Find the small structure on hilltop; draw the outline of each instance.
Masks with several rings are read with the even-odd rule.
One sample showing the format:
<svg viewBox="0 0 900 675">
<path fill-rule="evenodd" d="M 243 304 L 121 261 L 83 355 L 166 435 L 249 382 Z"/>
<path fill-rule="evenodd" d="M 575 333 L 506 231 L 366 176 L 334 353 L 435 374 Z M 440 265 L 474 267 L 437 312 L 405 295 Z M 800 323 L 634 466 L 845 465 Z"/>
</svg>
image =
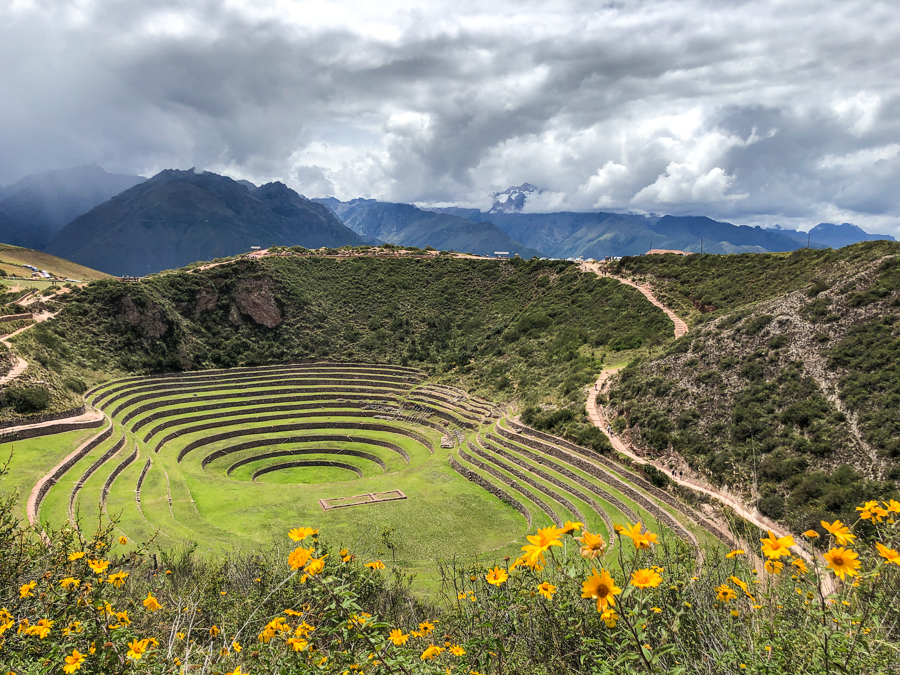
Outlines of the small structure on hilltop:
<svg viewBox="0 0 900 675">
<path fill-rule="evenodd" d="M 509 252 L 495 251 L 494 256 L 501 259 L 508 259 L 510 254 Z"/>
</svg>

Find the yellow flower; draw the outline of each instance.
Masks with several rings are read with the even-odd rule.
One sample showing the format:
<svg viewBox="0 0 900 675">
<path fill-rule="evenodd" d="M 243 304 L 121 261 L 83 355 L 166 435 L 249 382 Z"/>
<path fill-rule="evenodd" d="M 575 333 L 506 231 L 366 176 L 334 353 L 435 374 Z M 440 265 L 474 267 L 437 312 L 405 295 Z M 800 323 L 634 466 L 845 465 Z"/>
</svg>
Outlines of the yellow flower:
<svg viewBox="0 0 900 675">
<path fill-rule="evenodd" d="M 885 506 L 889 512 L 900 513 L 900 502 L 893 499 L 888 502 L 884 502 Z"/>
<path fill-rule="evenodd" d="M 80 584 L 80 580 L 76 579 L 72 577 L 66 577 L 68 578 L 61 579 L 59 583 L 62 587 L 67 589 L 71 586 L 77 588 Z"/>
<path fill-rule="evenodd" d="M 145 639 L 143 640 L 135 640 L 128 643 L 129 651 L 126 653 L 126 657 L 134 661 L 138 661 L 148 649 L 149 644 L 149 640 Z"/>
<path fill-rule="evenodd" d="M 583 523 L 576 521 L 566 521 L 565 525 L 561 529 L 560 534 L 568 534 L 576 530 L 581 530 L 583 527 Z"/>
<path fill-rule="evenodd" d="M 796 544 L 791 536 L 787 536 L 779 538 L 773 532 L 769 531 L 767 538 L 760 540 L 762 544 L 762 551 L 765 556 L 771 559 L 776 560 L 784 556 L 790 555 L 789 548 Z"/>
<path fill-rule="evenodd" d="M 109 561 L 103 560 L 88 560 L 88 566 L 93 570 L 95 574 L 102 574 L 106 570 L 109 565 Z"/>
<path fill-rule="evenodd" d="M 460 600 L 466 599 L 468 594 L 466 591 L 461 591 L 463 592 L 458 593 L 457 599 Z"/>
<path fill-rule="evenodd" d="M 856 536 L 857 535 L 852 534 L 847 526 L 843 525 L 840 520 L 836 520 L 832 525 L 823 520 L 821 523 L 822 527 L 832 534 L 836 542 L 840 546 L 844 546 L 851 545 Z"/>
<path fill-rule="evenodd" d="M 209 630 L 210 635 L 215 638 L 219 635 L 220 631 L 216 625 L 213 625 Z"/>
<path fill-rule="evenodd" d="M 143 600 L 143 604 L 148 611 L 153 612 L 158 611 L 161 607 L 161 606 L 155 597 L 148 590 L 148 595 L 146 599 Z"/>
<path fill-rule="evenodd" d="M 32 590 L 36 587 L 37 583 L 36 581 L 33 581 L 22 585 L 19 590 L 20 594 L 20 598 L 23 599 L 32 596 Z"/>
<path fill-rule="evenodd" d="M 465 649 L 458 645 L 454 645 L 449 648 L 450 653 L 458 657 L 465 655 Z"/>
<path fill-rule="evenodd" d="M 73 562 L 85 556 L 85 553 L 81 551 L 77 551 L 79 552 L 74 552 L 68 556 L 68 560 Z"/>
<path fill-rule="evenodd" d="M 601 535 L 591 533 L 585 529 L 582 529 L 582 536 L 574 539 L 581 543 L 580 553 L 583 557 L 591 560 L 604 553 L 606 548 L 606 543 Z"/>
<path fill-rule="evenodd" d="M 649 549 L 651 544 L 657 543 L 657 535 L 648 531 L 641 534 L 642 524 L 639 520 L 637 523 L 622 530 L 621 534 L 632 539 L 636 549 Z"/>
<path fill-rule="evenodd" d="M 783 563 L 773 559 L 769 559 L 764 563 L 764 568 L 768 573 L 773 574 L 780 574 L 783 569 Z"/>
<path fill-rule="evenodd" d="M 631 585 L 640 589 L 649 588 L 655 588 L 661 583 L 662 578 L 656 571 L 649 569 L 641 569 L 633 572 L 631 576 Z"/>
<path fill-rule="evenodd" d="M 563 531 L 552 526 L 539 529 L 537 535 L 528 536 L 527 539 L 530 543 L 520 549 L 526 553 L 526 560 L 532 562 L 539 560 L 543 563 L 544 559 L 543 553 L 553 546 L 563 547 L 558 538 Z"/>
<path fill-rule="evenodd" d="M 120 545 L 126 545 L 128 541 L 126 537 L 125 536 L 121 536 L 118 541 Z"/>
<path fill-rule="evenodd" d="M 420 657 L 423 660 L 432 660 L 442 652 L 443 648 L 434 645 L 430 645 L 422 654 Z"/>
<path fill-rule="evenodd" d="M 289 531 L 288 536 L 294 541 L 301 541 L 307 537 L 318 534 L 319 530 L 308 527 L 302 527 L 298 528 L 295 528 Z"/>
<path fill-rule="evenodd" d="M 879 506 L 878 502 L 873 500 L 865 503 L 862 508 L 858 506 L 856 510 L 861 512 L 860 517 L 864 520 L 871 520 L 874 522 L 881 522 L 884 517 L 888 515 L 888 511 Z"/>
<path fill-rule="evenodd" d="M 121 588 L 124 584 L 125 580 L 130 574 L 126 572 L 119 572 L 108 576 L 107 581 L 108 583 L 112 584 L 117 588 Z"/>
<path fill-rule="evenodd" d="M 598 612 L 601 612 L 609 606 L 615 606 L 615 601 L 614 596 L 621 593 L 621 589 L 615 586 L 614 581 L 607 570 L 603 569 L 599 575 L 595 569 L 592 569 L 592 575 L 583 582 L 582 598 L 596 599 Z"/>
<path fill-rule="evenodd" d="M 73 653 L 65 658 L 65 664 L 62 671 L 67 675 L 69 675 L 80 669 L 82 664 L 86 660 L 86 655 L 79 653 L 77 649 L 73 649 Z"/>
<path fill-rule="evenodd" d="M 328 556 L 327 553 L 324 557 L 311 559 L 310 561 L 304 570 L 304 572 L 310 576 L 314 576 L 321 573 L 324 569 L 325 564 L 325 560 Z"/>
<path fill-rule="evenodd" d="M 716 596 L 718 600 L 728 602 L 732 600 L 737 598 L 736 592 L 730 587 L 727 584 L 723 584 L 715 588 L 717 594 Z"/>
<path fill-rule="evenodd" d="M 900 553 L 893 549 L 887 547 L 876 541 L 876 546 L 881 557 L 885 558 L 886 564 L 892 563 L 896 565 L 900 566 Z"/>
<path fill-rule="evenodd" d="M 500 586 L 508 580 L 508 575 L 506 571 L 496 566 L 493 570 L 490 570 L 486 576 L 487 583 L 497 586 Z"/>
<path fill-rule="evenodd" d="M 601 620 L 603 620 L 608 628 L 613 628 L 615 627 L 618 616 L 614 609 L 610 607 L 604 610 L 601 614 Z"/>
<path fill-rule="evenodd" d="M 851 550 L 841 547 L 837 548 L 833 548 L 822 556 L 827 562 L 827 568 L 832 569 L 837 576 L 843 581 L 846 576 L 854 576 L 858 574 L 858 570 L 861 566 L 858 560 L 858 554 Z"/>
<path fill-rule="evenodd" d="M 663 611 L 661 608 L 657 607 L 652 607 L 651 610 L 652 611 L 657 614 L 662 612 Z"/>
<path fill-rule="evenodd" d="M 557 590 L 555 586 L 551 584 L 546 580 L 537 587 L 538 593 L 550 600 Z"/>
<path fill-rule="evenodd" d="M 36 636 L 43 640 L 49 633 L 54 622 L 48 619 L 41 619 L 36 624 L 25 629 L 25 634 L 31 636 Z"/>
<path fill-rule="evenodd" d="M 818 538 L 820 535 L 814 530 L 810 529 L 803 533 L 803 537 L 804 536 L 808 538 Z"/>
<path fill-rule="evenodd" d="M 235 670 L 230 673 L 226 674 L 227 675 L 247 675 L 246 673 L 242 672 L 241 668 L 239 665 Z"/>
<path fill-rule="evenodd" d="M 314 551 L 312 548 L 308 549 L 302 547 L 298 547 L 288 555 L 288 562 L 292 570 L 296 570 L 306 566 Z"/>
<path fill-rule="evenodd" d="M 791 562 L 792 565 L 797 568 L 800 573 L 806 574 L 808 570 L 806 565 L 804 561 L 800 558 L 794 558 Z"/>
<path fill-rule="evenodd" d="M 744 553 L 746 552 L 742 549 L 731 550 L 727 555 L 726 553 L 726 558 L 732 559 L 738 555 L 746 554 Z"/>
<path fill-rule="evenodd" d="M 291 637 L 287 639 L 287 643 L 291 646 L 294 652 L 297 652 L 305 650 L 309 644 L 307 640 L 302 638 Z"/>
<path fill-rule="evenodd" d="M 394 629 L 390 631 L 389 640 L 396 646 L 402 646 L 407 642 L 409 638 L 409 634 L 403 634 L 402 629 Z"/>
<path fill-rule="evenodd" d="M 434 630 L 435 624 L 436 622 L 427 621 L 423 621 L 418 626 L 421 632 L 421 636 L 427 636 L 430 632 Z"/>
<path fill-rule="evenodd" d="M 383 562 L 379 560 L 377 560 L 366 564 L 365 566 L 375 570 L 385 569 L 385 566 Z"/>
</svg>

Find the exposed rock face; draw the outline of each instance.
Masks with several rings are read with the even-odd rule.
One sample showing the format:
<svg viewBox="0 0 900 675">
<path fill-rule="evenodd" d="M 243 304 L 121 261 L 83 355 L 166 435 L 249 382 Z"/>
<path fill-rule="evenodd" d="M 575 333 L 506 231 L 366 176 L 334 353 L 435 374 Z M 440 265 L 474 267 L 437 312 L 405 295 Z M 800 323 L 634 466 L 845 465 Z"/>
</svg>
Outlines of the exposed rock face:
<svg viewBox="0 0 900 675">
<path fill-rule="evenodd" d="M 256 323 L 261 324 L 269 328 L 273 328 L 281 324 L 283 320 L 282 312 L 275 299 L 272 281 L 268 279 L 261 280 L 248 280 L 240 282 L 236 288 L 234 294 L 235 303 L 240 312 L 250 316 Z"/>
<path fill-rule="evenodd" d="M 219 296 L 213 289 L 203 289 L 198 293 L 196 298 L 195 313 L 198 314 L 214 309 L 218 302 Z"/>
<path fill-rule="evenodd" d="M 160 308 L 155 303 L 149 303 L 142 308 L 136 306 L 131 296 L 126 296 L 120 300 L 120 310 L 116 317 L 119 321 L 124 321 L 135 327 L 139 327 L 146 337 L 154 339 L 162 337 L 168 331 L 168 325 Z"/>
</svg>

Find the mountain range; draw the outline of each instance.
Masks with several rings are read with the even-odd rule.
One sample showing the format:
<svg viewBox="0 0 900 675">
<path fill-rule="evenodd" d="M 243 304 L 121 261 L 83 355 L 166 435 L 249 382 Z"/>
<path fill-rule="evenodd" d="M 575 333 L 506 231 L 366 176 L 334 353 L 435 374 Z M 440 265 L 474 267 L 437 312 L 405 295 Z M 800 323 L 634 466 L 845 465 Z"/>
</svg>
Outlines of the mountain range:
<svg viewBox="0 0 900 675">
<path fill-rule="evenodd" d="M 252 246 L 298 245 L 310 248 L 387 243 L 486 254 L 504 250 L 522 257 L 594 257 L 640 255 L 652 248 L 723 254 L 749 252 L 788 251 L 803 247 L 836 248 L 871 239 L 894 239 L 888 235 L 870 234 L 851 224 L 818 223 L 809 233 L 790 229 L 741 226 L 704 217 L 600 212 L 543 212 L 556 196 L 528 183 L 495 193 L 489 211 L 460 207 L 432 208 L 366 199 L 341 201 L 333 197 L 309 200 L 278 181 L 261 186 L 208 172 L 165 170 L 148 180 L 140 176 L 110 174 L 95 165 L 31 175 L 0 189 L 0 242 L 38 249 L 111 274 L 142 275 L 195 262 L 245 252 Z"/>
<path fill-rule="evenodd" d="M 239 254 L 250 250 L 252 246 L 297 245 L 313 248 L 364 244 L 363 240 L 338 220 L 328 209 L 301 196 L 280 182 L 269 183 L 258 187 L 210 172 L 165 170 L 150 179 L 126 190 L 75 219 L 61 230 L 46 249 L 50 253 L 111 274 L 140 276 L 165 269 L 181 267 L 196 261 Z"/>
<path fill-rule="evenodd" d="M 839 225 L 820 223 L 808 233 L 789 229 L 742 226 L 698 216 L 681 216 L 599 212 L 566 212 L 544 213 L 528 212 L 528 200 L 539 199 L 544 192 L 530 184 L 526 183 L 493 195 L 493 205 L 489 211 L 458 207 L 435 208 L 435 212 L 458 216 L 479 222 L 490 222 L 525 245 L 552 257 L 585 257 L 602 258 L 608 256 L 642 255 L 652 248 L 721 254 L 753 252 L 791 251 L 809 244 L 813 248 L 836 248 L 866 240 L 881 239 L 894 240 L 890 235 L 870 234 L 849 223 Z"/>
<path fill-rule="evenodd" d="M 528 258 L 542 255 L 539 250 L 527 247 L 492 223 L 461 217 L 451 214 L 425 211 L 411 204 L 383 202 L 369 199 L 357 199 L 344 203 L 332 197 L 313 200 L 326 206 L 351 229 L 372 245 L 391 243 L 422 248 L 429 246 L 439 249 L 473 253 L 479 255 L 491 255 L 495 252 L 502 251 Z"/>
</svg>

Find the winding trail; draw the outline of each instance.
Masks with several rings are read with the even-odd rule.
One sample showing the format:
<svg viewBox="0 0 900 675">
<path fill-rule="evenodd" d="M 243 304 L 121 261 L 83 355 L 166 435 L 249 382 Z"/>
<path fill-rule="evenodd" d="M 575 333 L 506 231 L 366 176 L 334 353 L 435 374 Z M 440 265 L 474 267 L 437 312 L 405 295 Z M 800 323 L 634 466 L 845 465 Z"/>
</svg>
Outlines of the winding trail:
<svg viewBox="0 0 900 675">
<path fill-rule="evenodd" d="M 679 455 L 679 476 L 675 476 L 665 467 L 658 463 L 640 456 L 632 444 L 612 433 L 610 422 L 596 401 L 596 394 L 607 389 L 611 377 L 620 371 L 622 367 L 603 369 L 593 389 L 589 389 L 586 407 L 590 421 L 607 436 L 615 450 L 630 458 L 636 463 L 652 466 L 666 474 L 673 482 L 693 490 L 709 495 L 730 508 L 743 518 L 761 529 L 771 531 L 779 537 L 794 536 L 784 526 L 762 515 L 755 509 L 748 506 L 737 496 L 710 484 L 694 472 Z M 581 269 L 614 279 L 639 290 L 651 303 L 660 308 L 674 321 L 674 337 L 678 338 L 689 332 L 686 323 L 671 310 L 663 305 L 653 294 L 650 288 L 619 277 L 604 274 L 596 263 L 583 263 Z M 811 563 L 813 559 L 806 549 L 799 545 L 792 547 L 792 552 Z"/>
<path fill-rule="evenodd" d="M 13 346 L 9 339 L 38 324 L 56 315 L 46 312 L 34 315 L 34 323 L 19 329 L 1 338 L 0 343 L 7 347 L 15 360 L 14 365 L 6 375 L 0 378 L 0 385 L 3 385 L 17 378 L 24 373 L 28 366 L 28 363 L 14 352 Z"/>
</svg>

